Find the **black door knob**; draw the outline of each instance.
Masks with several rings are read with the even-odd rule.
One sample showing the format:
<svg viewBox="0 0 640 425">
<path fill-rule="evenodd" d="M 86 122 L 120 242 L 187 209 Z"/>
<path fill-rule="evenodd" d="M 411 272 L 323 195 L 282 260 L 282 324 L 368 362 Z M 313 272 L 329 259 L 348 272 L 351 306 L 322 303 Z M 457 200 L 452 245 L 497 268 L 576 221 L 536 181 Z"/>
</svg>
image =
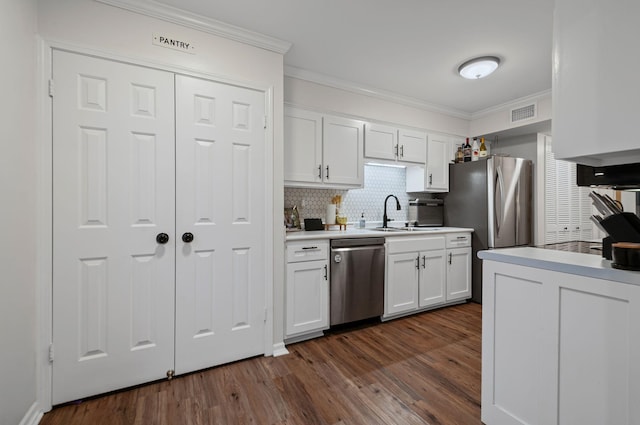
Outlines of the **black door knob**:
<svg viewBox="0 0 640 425">
<path fill-rule="evenodd" d="M 194 237 L 193 233 L 187 232 L 182 235 L 182 241 L 186 243 L 189 243 L 193 241 Z"/>
<path fill-rule="evenodd" d="M 168 234 L 164 233 L 158 233 L 156 237 L 156 242 L 160 244 L 165 244 L 169 241 L 169 237 Z"/>
</svg>

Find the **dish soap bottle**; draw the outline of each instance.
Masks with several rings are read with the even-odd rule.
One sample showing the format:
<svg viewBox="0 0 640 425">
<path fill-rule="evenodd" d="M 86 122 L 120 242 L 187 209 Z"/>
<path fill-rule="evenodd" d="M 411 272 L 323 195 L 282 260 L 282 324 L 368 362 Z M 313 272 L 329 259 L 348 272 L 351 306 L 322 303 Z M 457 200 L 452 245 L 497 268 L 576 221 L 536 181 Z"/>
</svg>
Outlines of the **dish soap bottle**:
<svg viewBox="0 0 640 425">
<path fill-rule="evenodd" d="M 359 221 L 359 228 L 364 229 L 365 227 L 365 223 L 364 212 L 362 212 L 361 217 Z"/>
</svg>

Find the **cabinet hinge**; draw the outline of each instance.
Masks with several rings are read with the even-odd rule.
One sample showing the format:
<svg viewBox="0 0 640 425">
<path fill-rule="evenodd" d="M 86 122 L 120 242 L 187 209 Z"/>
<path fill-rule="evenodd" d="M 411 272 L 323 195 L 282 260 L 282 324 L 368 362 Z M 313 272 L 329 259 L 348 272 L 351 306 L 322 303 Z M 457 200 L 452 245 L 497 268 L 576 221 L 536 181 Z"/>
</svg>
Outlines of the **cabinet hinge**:
<svg viewBox="0 0 640 425">
<path fill-rule="evenodd" d="M 54 95 L 54 81 L 51 79 L 49 79 L 48 84 L 48 95 L 51 97 L 55 96 Z"/>
<path fill-rule="evenodd" d="M 54 345 L 52 344 L 49 345 L 48 355 L 48 359 L 51 364 L 54 360 Z"/>
</svg>

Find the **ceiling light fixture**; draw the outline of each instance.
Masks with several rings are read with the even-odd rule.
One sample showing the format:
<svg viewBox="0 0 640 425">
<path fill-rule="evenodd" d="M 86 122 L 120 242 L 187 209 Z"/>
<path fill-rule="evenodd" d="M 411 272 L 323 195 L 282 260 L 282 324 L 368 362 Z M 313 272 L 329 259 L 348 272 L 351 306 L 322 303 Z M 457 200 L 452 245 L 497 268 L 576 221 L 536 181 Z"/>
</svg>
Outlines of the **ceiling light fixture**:
<svg viewBox="0 0 640 425">
<path fill-rule="evenodd" d="M 483 56 L 468 60 L 458 67 L 458 72 L 463 78 L 470 79 L 478 79 L 486 77 L 497 69 L 500 63 L 500 59 L 495 56 Z"/>
</svg>

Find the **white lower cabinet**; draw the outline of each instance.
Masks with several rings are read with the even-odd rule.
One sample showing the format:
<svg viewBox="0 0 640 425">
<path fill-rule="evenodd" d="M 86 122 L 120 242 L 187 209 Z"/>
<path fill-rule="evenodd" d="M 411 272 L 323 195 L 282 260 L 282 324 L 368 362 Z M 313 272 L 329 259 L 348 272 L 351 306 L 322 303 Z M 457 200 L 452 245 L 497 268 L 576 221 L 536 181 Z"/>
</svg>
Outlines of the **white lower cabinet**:
<svg viewBox="0 0 640 425">
<path fill-rule="evenodd" d="M 432 307 L 465 300 L 471 297 L 471 246 L 446 248 L 450 238 L 455 242 L 457 237 L 464 237 L 464 243 L 470 243 L 470 233 L 457 233 L 451 235 L 427 237 L 418 236 L 387 238 L 387 255 L 385 287 L 385 309 L 384 318 L 407 314 Z"/>
<path fill-rule="evenodd" d="M 385 294 L 385 315 L 390 315 L 415 310 L 419 307 L 419 281 L 418 252 L 413 251 L 392 254 L 388 254 L 387 259 L 386 283 L 387 282 Z"/>
<path fill-rule="evenodd" d="M 300 242 L 287 242 L 286 293 L 285 334 L 286 339 L 303 337 L 307 335 L 312 336 L 321 335 L 321 331 L 329 327 L 329 277 L 328 260 L 329 246 L 328 241 L 315 240 Z"/>
<path fill-rule="evenodd" d="M 445 302 L 445 285 L 446 281 L 445 256 L 445 251 L 441 249 L 435 250 L 426 250 L 419 253 L 420 276 L 419 285 L 419 307 L 422 308 L 441 304 Z"/>
<path fill-rule="evenodd" d="M 536 268 L 485 260 L 483 264 L 482 395 L 482 422 L 488 425 L 538 424 L 543 425 L 577 424 L 586 425 L 617 424 L 640 424 L 640 313 L 640 285 L 629 284 Z"/>
</svg>

